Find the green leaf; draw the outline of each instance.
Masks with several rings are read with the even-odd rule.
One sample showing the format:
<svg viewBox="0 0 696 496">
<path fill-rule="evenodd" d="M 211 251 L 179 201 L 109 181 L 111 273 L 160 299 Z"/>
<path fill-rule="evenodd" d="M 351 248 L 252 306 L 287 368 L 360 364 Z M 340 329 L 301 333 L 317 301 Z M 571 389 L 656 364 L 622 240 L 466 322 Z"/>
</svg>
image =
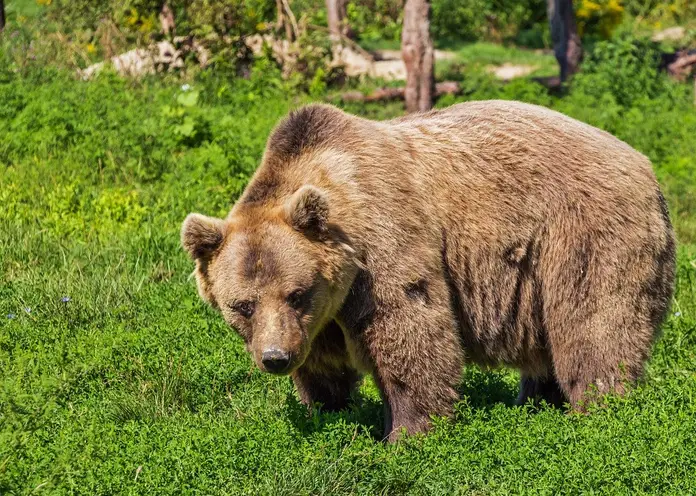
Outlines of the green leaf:
<svg viewBox="0 0 696 496">
<path fill-rule="evenodd" d="M 197 105 L 199 96 L 199 91 L 194 90 L 182 93 L 177 96 L 177 102 L 181 105 L 185 107 L 193 107 Z"/>
<path fill-rule="evenodd" d="M 175 133 L 187 137 L 193 136 L 195 127 L 195 122 L 192 118 L 187 116 L 182 124 L 174 127 Z"/>
</svg>

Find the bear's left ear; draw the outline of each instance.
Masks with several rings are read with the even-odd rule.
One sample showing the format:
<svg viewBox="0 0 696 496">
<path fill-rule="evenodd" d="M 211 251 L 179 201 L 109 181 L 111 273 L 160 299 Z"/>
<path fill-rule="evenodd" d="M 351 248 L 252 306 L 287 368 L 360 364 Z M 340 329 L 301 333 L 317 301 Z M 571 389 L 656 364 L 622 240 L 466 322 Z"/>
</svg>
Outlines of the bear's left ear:
<svg viewBox="0 0 696 496">
<path fill-rule="evenodd" d="M 303 232 L 310 232 L 316 234 L 320 234 L 326 231 L 329 217 L 329 204 L 325 193 L 316 187 L 311 185 L 304 185 L 295 192 L 285 203 L 284 210 L 289 223 L 297 230 Z"/>
</svg>

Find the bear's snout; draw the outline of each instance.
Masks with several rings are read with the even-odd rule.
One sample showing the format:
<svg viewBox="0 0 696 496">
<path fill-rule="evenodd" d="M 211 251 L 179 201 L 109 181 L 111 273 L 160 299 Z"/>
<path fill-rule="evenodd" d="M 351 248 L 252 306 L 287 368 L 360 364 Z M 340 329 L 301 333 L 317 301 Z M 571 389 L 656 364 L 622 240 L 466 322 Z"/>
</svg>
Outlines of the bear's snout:
<svg viewBox="0 0 696 496">
<path fill-rule="evenodd" d="M 288 370 L 290 363 L 290 354 L 286 351 L 280 350 L 276 348 L 272 348 L 263 351 L 261 360 L 264 367 L 268 372 L 276 374 L 281 374 Z"/>
</svg>

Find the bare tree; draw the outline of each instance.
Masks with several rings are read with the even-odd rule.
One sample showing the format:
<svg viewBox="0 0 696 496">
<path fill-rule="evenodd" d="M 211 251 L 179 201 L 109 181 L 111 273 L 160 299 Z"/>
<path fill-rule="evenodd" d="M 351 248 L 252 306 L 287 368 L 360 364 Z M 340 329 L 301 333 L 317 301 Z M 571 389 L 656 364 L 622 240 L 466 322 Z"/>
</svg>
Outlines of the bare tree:
<svg viewBox="0 0 696 496">
<path fill-rule="evenodd" d="M 162 33 L 165 37 L 169 37 L 174 35 L 175 28 L 175 24 L 174 13 L 166 0 L 161 6 L 159 14 L 159 18 L 161 26 Z"/>
<path fill-rule="evenodd" d="M 279 30 L 284 28 L 285 32 L 285 36 L 288 41 L 295 41 L 299 35 L 299 29 L 296 18 L 290 7 L 289 0 L 276 0 L 277 15 L 276 28 Z"/>
<path fill-rule="evenodd" d="M 347 0 L 326 0 L 327 16 L 330 38 L 333 43 L 339 42 L 347 37 L 352 38 L 353 34 L 347 21 Z"/>
<path fill-rule="evenodd" d="M 343 0 L 326 0 L 327 17 L 330 36 L 331 41 L 335 43 L 340 41 L 342 37 L 342 20 L 345 16 L 345 5 Z"/>
<path fill-rule="evenodd" d="M 569 76 L 577 72 L 580 61 L 582 57 L 582 48 L 580 38 L 577 32 L 577 27 L 572 2 L 572 0 L 547 0 L 547 9 L 555 55 L 560 67 L 560 75 L 561 81 L 565 81 Z"/>
<path fill-rule="evenodd" d="M 0 30 L 1 32 L 4 28 L 6 24 L 4 0 L 0 0 Z"/>
<path fill-rule="evenodd" d="M 428 110 L 433 107 L 434 89 L 434 52 L 432 40 L 430 36 L 430 15 L 431 9 L 430 0 L 406 0 L 402 33 L 402 57 L 406 66 L 407 76 L 405 93 L 406 111 L 411 112 Z"/>
</svg>

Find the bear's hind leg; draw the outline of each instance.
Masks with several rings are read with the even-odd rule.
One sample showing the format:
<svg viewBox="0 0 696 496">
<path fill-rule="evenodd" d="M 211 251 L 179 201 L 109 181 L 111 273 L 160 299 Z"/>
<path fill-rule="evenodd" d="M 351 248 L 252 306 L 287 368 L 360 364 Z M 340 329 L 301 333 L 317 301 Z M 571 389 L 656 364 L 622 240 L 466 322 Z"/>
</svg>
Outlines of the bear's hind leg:
<svg viewBox="0 0 696 496">
<path fill-rule="evenodd" d="M 634 383 L 640 376 L 649 353 L 653 331 L 649 322 L 630 314 L 630 309 L 621 307 L 617 300 L 614 305 L 607 306 L 605 311 L 598 312 L 583 321 L 576 322 L 572 333 L 557 332 L 549 334 L 555 373 L 558 383 L 574 409 L 582 411 L 587 403 L 596 401 L 600 396 L 609 393 L 623 394 L 626 383 Z"/>
<path fill-rule="evenodd" d="M 627 384 L 634 383 L 641 375 L 651 350 L 652 343 L 671 297 L 673 246 L 668 232 L 660 232 L 662 228 L 657 224 L 648 231 L 643 229 L 645 222 L 626 218 L 588 218 L 597 215 L 595 209 L 559 211 L 557 219 L 550 219 L 537 270 L 541 282 L 540 303 L 543 307 L 543 321 L 556 379 L 574 409 L 583 411 L 587 403 L 595 402 L 604 393 L 622 394 Z M 591 220 L 602 225 L 589 226 Z"/>
<path fill-rule="evenodd" d="M 356 388 L 360 380 L 360 376 L 356 370 L 350 366 L 342 329 L 332 320 L 314 341 L 309 355 L 302 366 L 292 374 L 292 378 L 302 402 L 310 408 L 317 403 L 321 403 L 323 411 L 337 411 L 347 407 L 353 392 Z"/>
</svg>

